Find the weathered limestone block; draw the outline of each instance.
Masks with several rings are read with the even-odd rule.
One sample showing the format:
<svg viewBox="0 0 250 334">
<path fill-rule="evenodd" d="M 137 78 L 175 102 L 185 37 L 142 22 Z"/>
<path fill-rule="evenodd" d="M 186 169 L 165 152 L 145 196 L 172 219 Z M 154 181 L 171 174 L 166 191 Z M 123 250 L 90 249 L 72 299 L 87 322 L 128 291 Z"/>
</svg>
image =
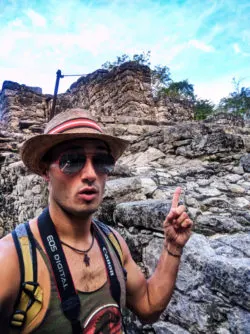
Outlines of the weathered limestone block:
<svg viewBox="0 0 250 334">
<path fill-rule="evenodd" d="M 245 125 L 245 123 L 243 117 L 239 115 L 235 115 L 230 113 L 226 113 L 220 112 L 222 113 L 217 113 L 214 115 L 208 117 L 205 121 L 207 123 L 215 123 L 216 125 L 221 124 L 227 126 L 231 125 L 233 127 L 237 126 L 242 127 L 246 126 Z"/>
<path fill-rule="evenodd" d="M 245 172 L 250 173 L 250 154 L 247 154 L 243 156 L 242 157 L 240 161 Z"/>
<path fill-rule="evenodd" d="M 151 200 L 141 201 L 124 203 L 118 204 L 114 213 L 114 220 L 117 224 L 121 224 L 126 227 L 134 226 L 162 232 L 162 224 L 166 216 L 170 209 L 171 204 L 169 201 Z"/>
<path fill-rule="evenodd" d="M 245 258 L 246 251 L 249 252 L 250 240 L 249 236 L 238 234 L 233 237 L 227 236 L 209 240 L 203 236 L 197 234 L 193 234 L 184 251 L 178 276 L 175 293 L 163 317 L 172 323 L 177 324 L 180 329 L 189 331 L 187 333 L 225 333 L 242 333 L 246 334 L 249 327 L 249 318 L 250 296 L 248 292 L 250 281 L 250 273 L 249 268 L 250 260 Z M 144 253 L 144 262 L 150 274 L 154 269 L 157 264 L 158 258 L 162 248 L 162 240 L 158 239 L 151 239 Z M 233 323 L 234 316 L 230 305 L 234 300 L 235 310 L 235 322 Z M 244 242 L 241 244 L 242 236 Z M 226 250 L 222 250 L 223 246 Z"/>
<path fill-rule="evenodd" d="M 189 334 L 190 332 L 186 330 L 175 324 L 173 324 L 169 322 L 160 321 L 152 325 L 153 329 L 154 329 L 154 333 L 159 334 Z"/>
<path fill-rule="evenodd" d="M 140 151 L 132 156 L 132 155 L 122 159 L 123 163 L 129 165 L 141 165 L 143 160 L 146 165 L 160 158 L 161 158 L 165 157 L 164 153 L 152 147 L 150 147 L 144 152 L 140 152 Z"/>
<path fill-rule="evenodd" d="M 237 136 L 224 133 L 221 131 L 220 133 L 218 132 L 197 137 L 193 139 L 190 145 L 183 146 L 178 148 L 175 153 L 190 157 L 202 155 L 203 153 L 209 154 L 213 154 L 221 152 L 225 152 L 238 151 L 244 148 L 244 143 L 240 136 Z"/>
<path fill-rule="evenodd" d="M 127 177 L 125 178 L 115 179 L 107 182 L 105 191 L 104 200 L 101 207 L 98 211 L 97 215 L 99 218 L 109 222 L 112 226 L 113 224 L 117 225 L 117 223 L 113 221 L 113 214 L 116 207 L 119 203 L 124 202 L 136 201 L 145 200 L 147 196 L 151 196 L 157 188 L 157 184 L 151 178 L 143 177 L 142 178 L 136 177 Z"/>
<path fill-rule="evenodd" d="M 2 90 L 11 90 L 12 92 L 15 91 L 19 91 L 20 89 L 24 90 L 28 90 L 33 92 L 37 94 L 42 94 L 42 89 L 39 87 L 32 87 L 24 85 L 21 85 L 15 82 L 9 81 L 4 81 L 3 83 Z"/>
<path fill-rule="evenodd" d="M 212 235 L 216 233 L 234 233 L 242 231 L 250 231 L 250 221 L 248 226 L 240 225 L 242 224 L 238 223 L 234 217 L 229 216 L 217 215 L 213 214 L 210 214 L 206 215 L 199 215 L 196 220 L 195 231 L 196 231 L 205 235 Z"/>
<path fill-rule="evenodd" d="M 131 201 L 133 197 L 141 191 L 142 187 L 140 178 L 134 177 L 129 177 L 131 178 L 117 179 L 108 181 L 106 185 L 105 194 L 105 198 L 111 198 L 120 199 L 121 201 L 122 198 L 127 201 Z"/>
</svg>

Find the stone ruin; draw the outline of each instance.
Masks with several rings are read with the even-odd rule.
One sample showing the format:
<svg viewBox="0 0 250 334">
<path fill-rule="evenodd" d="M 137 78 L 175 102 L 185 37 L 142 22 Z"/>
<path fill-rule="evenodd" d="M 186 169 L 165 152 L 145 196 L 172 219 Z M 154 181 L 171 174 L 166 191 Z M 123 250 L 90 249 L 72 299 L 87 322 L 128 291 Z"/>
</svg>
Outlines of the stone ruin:
<svg viewBox="0 0 250 334">
<path fill-rule="evenodd" d="M 134 259 L 142 269 L 147 277 L 153 272 L 162 249 L 163 234 L 162 223 L 169 209 L 174 189 L 179 186 L 183 187 L 182 202 L 187 206 L 189 214 L 195 223 L 194 232 L 184 250 L 174 294 L 169 305 L 163 313 L 159 321 L 151 325 L 142 325 L 132 313 L 126 312 L 127 333 L 190 334 L 246 334 L 250 333 L 250 170 L 250 126 L 242 119 L 226 114 L 219 114 L 204 121 L 194 121 L 192 106 L 180 101 L 163 98 L 156 99 L 152 94 L 149 67 L 126 63 L 110 71 L 100 70 L 81 78 L 71 86 L 67 92 L 58 96 L 56 114 L 67 108 L 78 107 L 87 108 L 102 124 L 108 132 L 130 140 L 131 146 L 119 161 L 108 183 L 103 203 L 96 217 L 117 228 L 127 241 Z M 23 141 L 34 134 L 42 133 L 49 116 L 53 97 L 49 95 L 43 95 L 40 89 L 5 81 L 0 96 L 0 171 L 1 177 L 0 208 L 0 238 L 18 224 L 39 214 L 47 204 L 47 188 L 41 178 L 28 172 L 20 160 L 18 152 Z"/>
</svg>

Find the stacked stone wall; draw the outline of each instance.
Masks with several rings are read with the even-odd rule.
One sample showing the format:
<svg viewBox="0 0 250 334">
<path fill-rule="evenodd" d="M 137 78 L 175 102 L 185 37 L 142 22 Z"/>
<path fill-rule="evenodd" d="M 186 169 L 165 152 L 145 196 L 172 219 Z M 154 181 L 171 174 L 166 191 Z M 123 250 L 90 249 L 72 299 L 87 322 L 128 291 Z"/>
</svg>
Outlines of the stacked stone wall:
<svg viewBox="0 0 250 334">
<path fill-rule="evenodd" d="M 150 69 L 146 66 L 140 66 L 132 62 L 129 62 L 115 68 L 111 71 L 104 70 L 100 70 L 81 78 L 71 86 L 67 93 L 58 97 L 56 113 L 60 112 L 70 107 L 80 107 L 87 108 L 103 125 L 108 133 L 122 136 L 127 139 L 134 139 L 144 132 L 148 131 L 148 125 L 156 127 L 163 124 L 170 124 L 176 121 L 191 120 L 193 119 L 192 105 L 183 101 L 160 97 L 158 98 L 153 97 L 151 86 Z"/>
<path fill-rule="evenodd" d="M 12 132 L 27 133 L 37 133 L 42 132 L 43 126 L 47 119 L 48 105 L 47 100 L 49 99 L 48 96 L 41 94 L 41 89 L 29 87 L 8 81 L 5 81 L 3 85 L 2 90 L 0 96 L 0 118 L 4 129 Z"/>
<path fill-rule="evenodd" d="M 125 318 L 129 334 L 138 333 L 205 334 L 250 334 L 250 270 L 250 214 L 250 125 L 241 119 L 219 115 L 206 121 L 193 121 L 191 106 L 172 100 L 157 100 L 152 97 L 148 67 L 134 67 L 134 64 L 124 65 L 109 72 L 102 70 L 81 78 L 65 93 L 58 96 L 57 112 L 72 107 L 81 107 L 88 108 L 109 132 L 131 140 L 131 145 L 119 161 L 107 184 L 103 203 L 95 216 L 119 230 L 127 242 L 135 260 L 147 277 L 153 272 L 161 252 L 163 239 L 162 222 L 170 207 L 172 195 L 177 186 L 181 186 L 183 190 L 181 199 L 195 223 L 194 232 L 184 250 L 174 294 L 171 302 L 159 321 L 151 326 L 142 325 L 130 312 Z M 41 178 L 28 172 L 20 160 L 18 153 L 21 143 L 30 136 L 43 131 L 51 105 L 51 96 L 42 95 L 41 91 L 11 83 L 6 83 L 0 95 L 1 120 L 0 129 L 0 206 L 0 237 L 9 232 L 15 225 L 38 215 L 47 204 L 48 191 L 46 182 Z"/>
</svg>

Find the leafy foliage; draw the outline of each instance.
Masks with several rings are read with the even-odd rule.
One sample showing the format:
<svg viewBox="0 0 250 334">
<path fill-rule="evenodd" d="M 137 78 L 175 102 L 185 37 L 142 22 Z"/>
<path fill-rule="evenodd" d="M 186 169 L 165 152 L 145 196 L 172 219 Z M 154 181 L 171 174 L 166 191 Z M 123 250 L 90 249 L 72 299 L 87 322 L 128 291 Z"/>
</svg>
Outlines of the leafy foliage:
<svg viewBox="0 0 250 334">
<path fill-rule="evenodd" d="M 194 93 L 194 89 L 193 85 L 189 83 L 187 79 L 182 81 L 176 82 L 171 82 L 168 87 L 162 89 L 162 92 L 166 95 L 173 98 L 181 100 L 185 100 L 190 102 L 193 104 L 194 114 L 194 119 L 197 120 L 201 120 L 205 119 L 210 115 L 214 113 L 215 113 L 215 106 L 210 100 L 204 99 L 199 99 Z"/>
<path fill-rule="evenodd" d="M 150 66 L 150 60 L 151 52 L 149 51 L 145 52 L 147 53 L 143 52 L 142 54 L 137 54 L 133 55 L 132 59 L 126 54 L 121 55 L 123 56 L 117 56 L 117 57 L 116 61 L 112 62 L 108 61 L 103 64 L 102 67 L 104 69 L 111 70 L 115 67 L 119 66 L 124 63 L 126 62 L 133 61 L 141 65 L 145 65 Z"/>
<path fill-rule="evenodd" d="M 158 65 L 153 68 L 155 69 L 150 69 L 151 73 L 151 80 L 152 88 L 154 95 L 157 95 L 158 91 L 163 87 L 167 87 L 166 86 L 171 80 L 169 67 L 165 66 Z M 112 62 L 106 61 L 102 66 L 103 69 L 111 70 L 115 67 L 119 66 L 124 63 L 127 62 L 132 61 L 137 63 L 141 65 L 145 65 L 150 67 L 150 60 L 151 52 L 147 50 L 146 54 L 144 51 L 142 54 L 135 54 L 132 58 L 125 54 L 121 56 L 117 57 L 116 61 Z"/>
<path fill-rule="evenodd" d="M 154 69 L 151 70 L 151 81 L 153 92 L 154 95 L 156 96 L 163 88 L 167 87 L 172 80 L 171 81 L 170 75 L 170 71 L 168 67 L 166 66 L 156 65 Z"/>
<path fill-rule="evenodd" d="M 194 104 L 194 119 L 197 120 L 201 120 L 205 119 L 209 116 L 215 113 L 215 106 L 211 101 L 206 99 L 202 99 L 196 98 Z"/>
<path fill-rule="evenodd" d="M 162 89 L 161 92 L 170 97 L 178 99 L 193 101 L 195 100 L 194 91 L 193 85 L 189 83 L 187 79 L 182 81 L 177 82 L 173 82 L 173 80 L 168 86 L 168 87 Z"/>
<path fill-rule="evenodd" d="M 219 107 L 218 109 L 222 111 L 232 113 L 238 115 L 242 115 L 246 117 L 246 118 L 250 118 L 250 87 L 240 87 L 240 79 L 238 82 L 234 77 L 233 80 L 235 91 L 231 93 L 230 93 L 229 97 L 225 97 L 220 100 Z"/>
</svg>

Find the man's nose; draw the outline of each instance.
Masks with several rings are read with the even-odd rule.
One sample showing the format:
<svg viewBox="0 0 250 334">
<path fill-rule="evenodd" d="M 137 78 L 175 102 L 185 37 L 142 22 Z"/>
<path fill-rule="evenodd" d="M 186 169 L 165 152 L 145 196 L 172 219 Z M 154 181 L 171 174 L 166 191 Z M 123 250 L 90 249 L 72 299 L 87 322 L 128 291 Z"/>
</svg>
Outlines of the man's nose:
<svg viewBox="0 0 250 334">
<path fill-rule="evenodd" d="M 94 181 L 96 178 L 97 177 L 96 172 L 94 168 L 93 163 L 91 159 L 92 158 L 87 157 L 86 162 L 84 166 L 81 171 L 81 179 L 83 180 Z"/>
</svg>

